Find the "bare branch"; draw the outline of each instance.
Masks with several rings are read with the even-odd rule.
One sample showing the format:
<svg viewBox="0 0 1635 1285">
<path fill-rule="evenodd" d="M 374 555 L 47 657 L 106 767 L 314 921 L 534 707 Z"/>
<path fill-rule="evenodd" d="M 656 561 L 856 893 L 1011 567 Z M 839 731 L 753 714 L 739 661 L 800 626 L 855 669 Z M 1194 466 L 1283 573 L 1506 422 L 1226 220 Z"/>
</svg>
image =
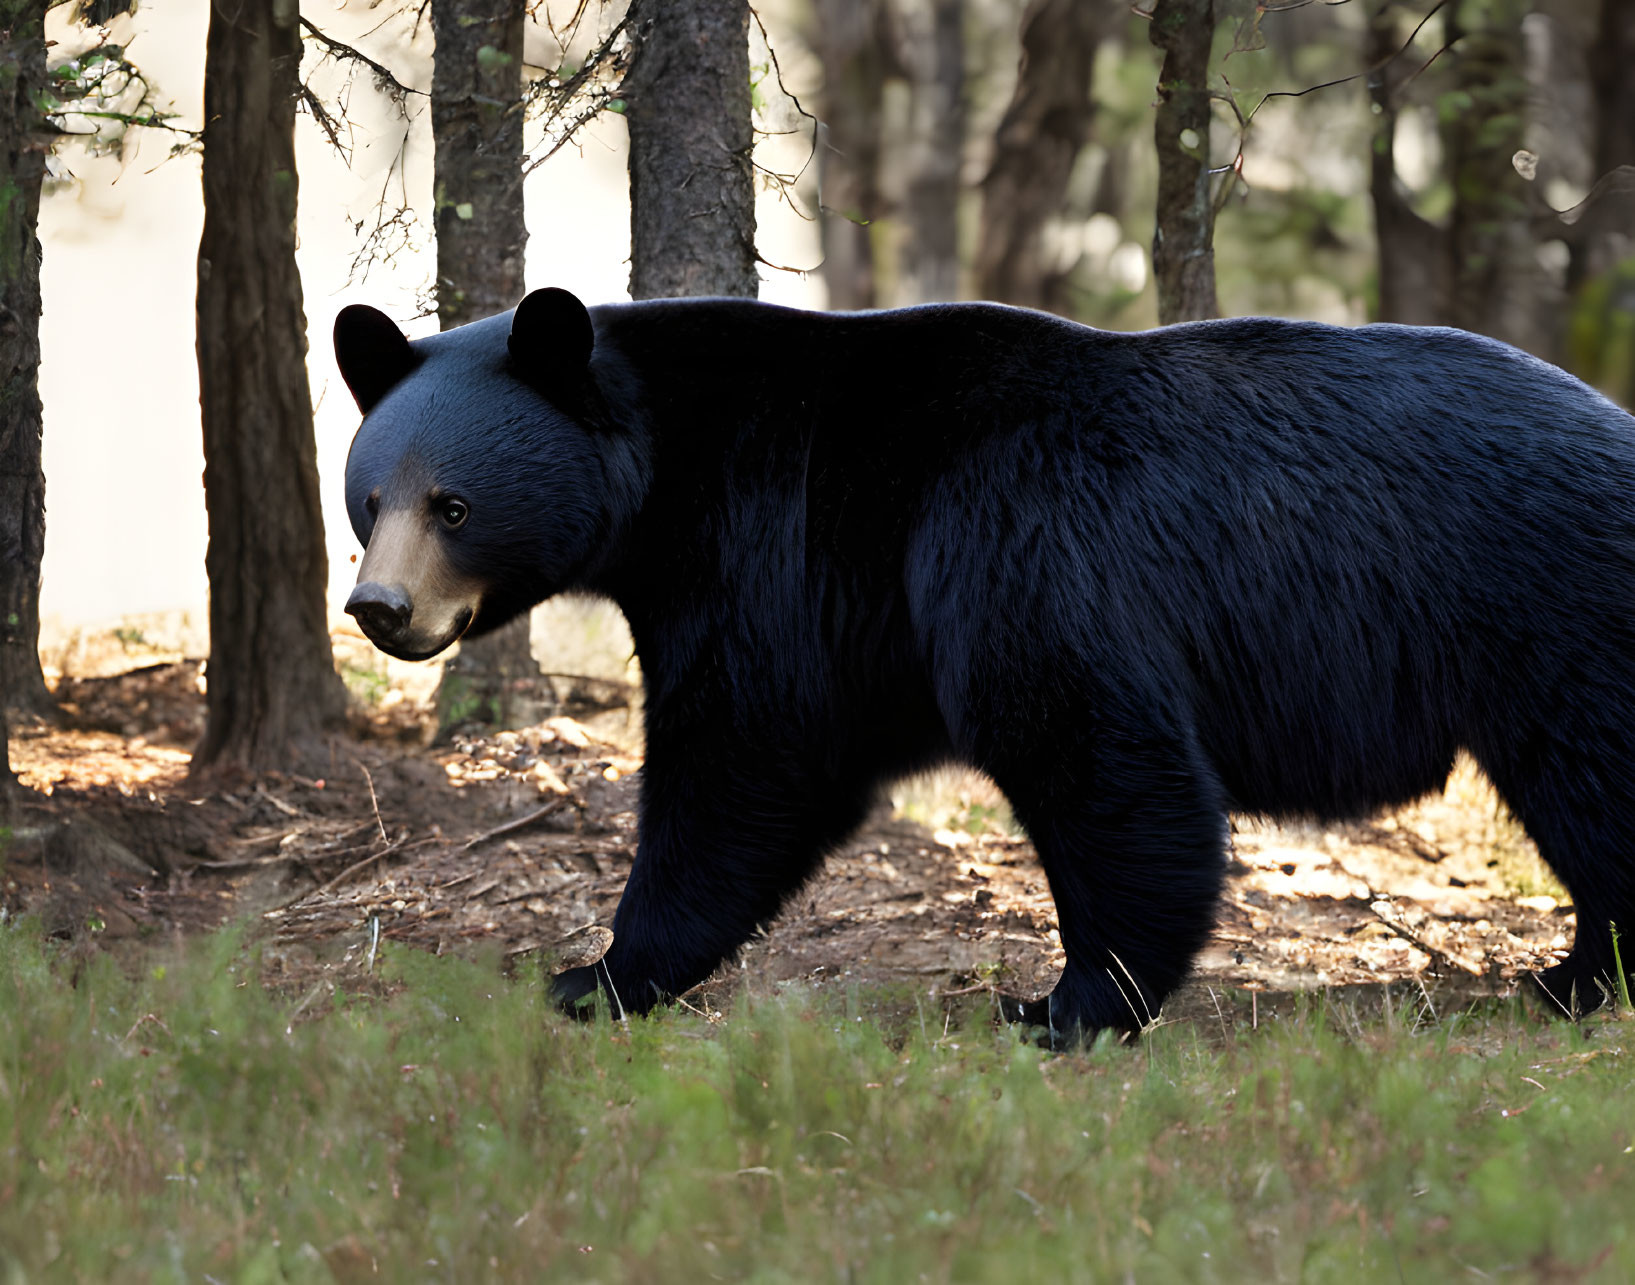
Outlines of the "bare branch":
<svg viewBox="0 0 1635 1285">
<path fill-rule="evenodd" d="M 384 178 L 380 195 L 374 209 L 375 224 L 365 237 L 349 269 L 349 281 L 360 283 L 367 280 L 368 272 L 376 262 L 392 263 L 399 253 L 416 249 L 422 224 L 410 204 L 407 191 L 405 165 L 409 139 L 409 126 L 405 124 L 398 148 Z M 399 185 L 399 194 L 395 206 L 387 198 L 395 175 Z M 422 298 L 420 316 L 435 311 L 435 305 Z M 366 222 L 360 218 L 354 225 L 355 234 L 362 234 Z"/>
<path fill-rule="evenodd" d="M 339 125 L 331 114 L 308 84 L 304 83 L 300 86 L 299 96 L 300 101 L 325 135 L 330 144 L 349 166 L 351 161 L 351 151 L 341 139 Z"/>
<path fill-rule="evenodd" d="M 403 98 L 410 95 L 427 96 L 426 91 L 416 89 L 401 82 L 391 70 L 355 47 L 329 36 L 304 16 L 299 21 L 310 38 L 325 50 L 326 57 L 339 62 L 356 62 L 369 69 L 376 77 L 381 86 L 397 101 L 401 102 Z"/>
<path fill-rule="evenodd" d="M 758 10 L 751 3 L 749 12 L 762 37 L 779 91 L 794 107 L 798 116 L 811 124 L 810 146 L 800 169 L 793 174 L 780 173 L 758 163 L 751 157 L 752 168 L 764 177 L 770 188 L 804 221 L 816 222 L 817 212 L 808 213 L 795 198 L 795 187 L 810 167 L 817 154 L 819 119 L 803 105 L 798 97 L 785 83 L 778 56 Z M 771 263 L 757 252 L 757 260 L 776 270 L 804 275 L 809 269 L 799 269 Z M 770 137 L 799 131 L 771 131 L 756 129 L 756 133 L 762 137 Z"/>
</svg>

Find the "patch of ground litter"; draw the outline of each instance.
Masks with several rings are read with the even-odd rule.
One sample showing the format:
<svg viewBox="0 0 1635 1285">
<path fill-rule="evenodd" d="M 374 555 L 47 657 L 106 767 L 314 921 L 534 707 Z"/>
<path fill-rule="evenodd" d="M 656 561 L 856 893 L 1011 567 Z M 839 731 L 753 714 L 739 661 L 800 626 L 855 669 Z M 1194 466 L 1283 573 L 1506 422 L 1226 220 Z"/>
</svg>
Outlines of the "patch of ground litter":
<svg viewBox="0 0 1635 1285">
<path fill-rule="evenodd" d="M 325 777 L 267 776 L 196 794 L 187 779 L 187 744 L 201 718 L 197 662 L 182 658 L 119 674 L 61 682 L 65 725 L 19 728 L 11 750 L 29 799 L 0 877 L 0 900 L 9 910 L 37 910 L 61 933 L 134 939 L 250 917 L 261 926 L 269 968 L 293 986 L 357 985 L 385 942 L 530 960 L 571 948 L 576 930 L 609 924 L 635 851 L 641 744 L 631 709 L 622 707 L 427 747 L 430 686 L 362 708 L 354 724 L 362 739 L 336 740 Z M 1574 931 L 1573 911 L 1475 769 L 1461 763 L 1445 793 L 1364 824 L 1323 827 L 1236 821 L 1219 921 L 1180 1011 L 1219 1012 L 1220 991 L 1280 992 L 1408 981 L 1443 994 L 1498 994 L 1565 951 Z M 719 1007 L 740 978 L 908 985 L 921 995 L 1037 994 L 1049 989 L 1064 960 L 1046 882 L 1029 842 L 1006 829 L 998 796 L 978 778 L 956 778 L 941 826 L 918 825 L 883 804 L 783 912 L 690 1001 Z M 76 851 L 97 853 L 94 870 L 76 868 Z M 63 837 L 74 827 L 95 830 L 95 843 Z"/>
</svg>

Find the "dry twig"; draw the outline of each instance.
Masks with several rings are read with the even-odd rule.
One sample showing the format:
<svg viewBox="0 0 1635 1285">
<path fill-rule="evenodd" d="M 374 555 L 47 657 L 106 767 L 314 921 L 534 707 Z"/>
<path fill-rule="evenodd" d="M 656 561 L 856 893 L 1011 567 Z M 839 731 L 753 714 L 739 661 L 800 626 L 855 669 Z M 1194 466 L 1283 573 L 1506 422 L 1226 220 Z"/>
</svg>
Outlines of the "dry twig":
<svg viewBox="0 0 1635 1285">
<path fill-rule="evenodd" d="M 380 835 L 383 842 L 390 842 L 380 811 L 377 795 L 370 772 L 361 759 L 353 758 L 365 777 L 369 792 L 375 819 Z"/>
<path fill-rule="evenodd" d="M 463 853 L 487 841 L 520 830 L 561 809 L 566 800 L 557 798 L 521 818 L 509 822 L 478 835 L 469 840 L 460 847 L 459 851 Z"/>
<path fill-rule="evenodd" d="M 400 852 L 408 848 L 435 841 L 435 837 L 420 840 L 410 844 L 406 835 L 402 839 L 351 864 L 335 876 L 314 888 L 302 892 L 265 912 L 263 917 L 270 917 L 311 898 L 319 896 L 333 889 L 357 873 L 386 857 Z"/>
</svg>

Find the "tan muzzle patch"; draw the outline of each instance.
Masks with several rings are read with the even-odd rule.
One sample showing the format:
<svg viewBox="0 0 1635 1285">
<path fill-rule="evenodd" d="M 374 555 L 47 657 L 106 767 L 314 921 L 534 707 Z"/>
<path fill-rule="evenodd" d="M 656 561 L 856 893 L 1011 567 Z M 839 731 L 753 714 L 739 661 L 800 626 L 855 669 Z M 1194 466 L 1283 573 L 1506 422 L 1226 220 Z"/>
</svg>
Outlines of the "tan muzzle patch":
<svg viewBox="0 0 1635 1285">
<path fill-rule="evenodd" d="M 379 514 L 359 569 L 358 582 L 345 607 L 373 643 L 388 654 L 410 660 L 426 659 L 449 647 L 469 626 L 481 603 L 481 585 L 457 572 L 449 560 L 434 516 L 397 509 Z"/>
</svg>

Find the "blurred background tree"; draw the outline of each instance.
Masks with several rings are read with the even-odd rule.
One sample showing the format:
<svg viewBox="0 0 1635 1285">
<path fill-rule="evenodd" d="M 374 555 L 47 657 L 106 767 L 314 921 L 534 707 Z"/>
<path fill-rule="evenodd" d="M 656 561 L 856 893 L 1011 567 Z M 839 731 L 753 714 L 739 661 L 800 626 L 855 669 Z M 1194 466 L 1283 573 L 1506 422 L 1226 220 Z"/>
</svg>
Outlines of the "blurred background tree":
<svg viewBox="0 0 1635 1285">
<path fill-rule="evenodd" d="M 976 294 L 981 298 L 1062 313 L 1071 312 L 1061 264 L 1053 260 L 1047 234 L 1053 222 L 1072 216 L 1068 195 L 1075 168 L 1090 139 L 1096 109 L 1091 84 L 1098 49 L 1124 7 L 1095 0 L 1032 0 L 1021 17 L 1020 56 L 1015 88 L 994 136 L 992 155 L 982 182 L 981 225 L 975 253 Z"/>
<path fill-rule="evenodd" d="M 1568 242 L 1571 255 L 1567 279 L 1571 308 L 1564 357 L 1570 368 L 1630 406 L 1635 406 L 1635 73 L 1635 1 L 1603 0 L 1593 34 L 1588 41 L 1589 120 L 1593 123 L 1592 158 L 1586 178 L 1593 186 L 1588 207 L 1575 222 Z"/>
<path fill-rule="evenodd" d="M 902 205 L 903 223 L 897 274 L 899 303 L 910 304 L 959 298 L 962 292 L 958 224 L 966 130 L 964 0 L 903 0 L 900 21 L 909 88 Z"/>
<path fill-rule="evenodd" d="M 874 223 L 881 213 L 880 168 L 884 129 L 883 108 L 887 81 L 906 75 L 897 54 L 898 41 L 888 0 L 814 0 L 802 33 L 822 69 L 822 88 L 815 131 L 817 201 L 821 216 L 822 275 L 830 307 L 839 311 L 876 306 Z"/>
<path fill-rule="evenodd" d="M 44 33 L 47 11 L 66 7 L 78 28 L 98 27 L 128 11 L 133 0 L 90 0 L 65 6 L 62 0 L 0 0 L 0 713 L 39 719 L 54 719 L 57 707 L 46 684 L 39 656 L 41 570 L 45 537 L 45 480 L 42 462 L 43 417 L 38 388 L 42 305 L 39 212 L 51 151 L 60 138 L 90 138 L 96 148 L 116 148 L 130 126 L 168 126 L 151 85 L 120 47 L 102 37 L 71 57 L 50 49 Z"/>
</svg>

